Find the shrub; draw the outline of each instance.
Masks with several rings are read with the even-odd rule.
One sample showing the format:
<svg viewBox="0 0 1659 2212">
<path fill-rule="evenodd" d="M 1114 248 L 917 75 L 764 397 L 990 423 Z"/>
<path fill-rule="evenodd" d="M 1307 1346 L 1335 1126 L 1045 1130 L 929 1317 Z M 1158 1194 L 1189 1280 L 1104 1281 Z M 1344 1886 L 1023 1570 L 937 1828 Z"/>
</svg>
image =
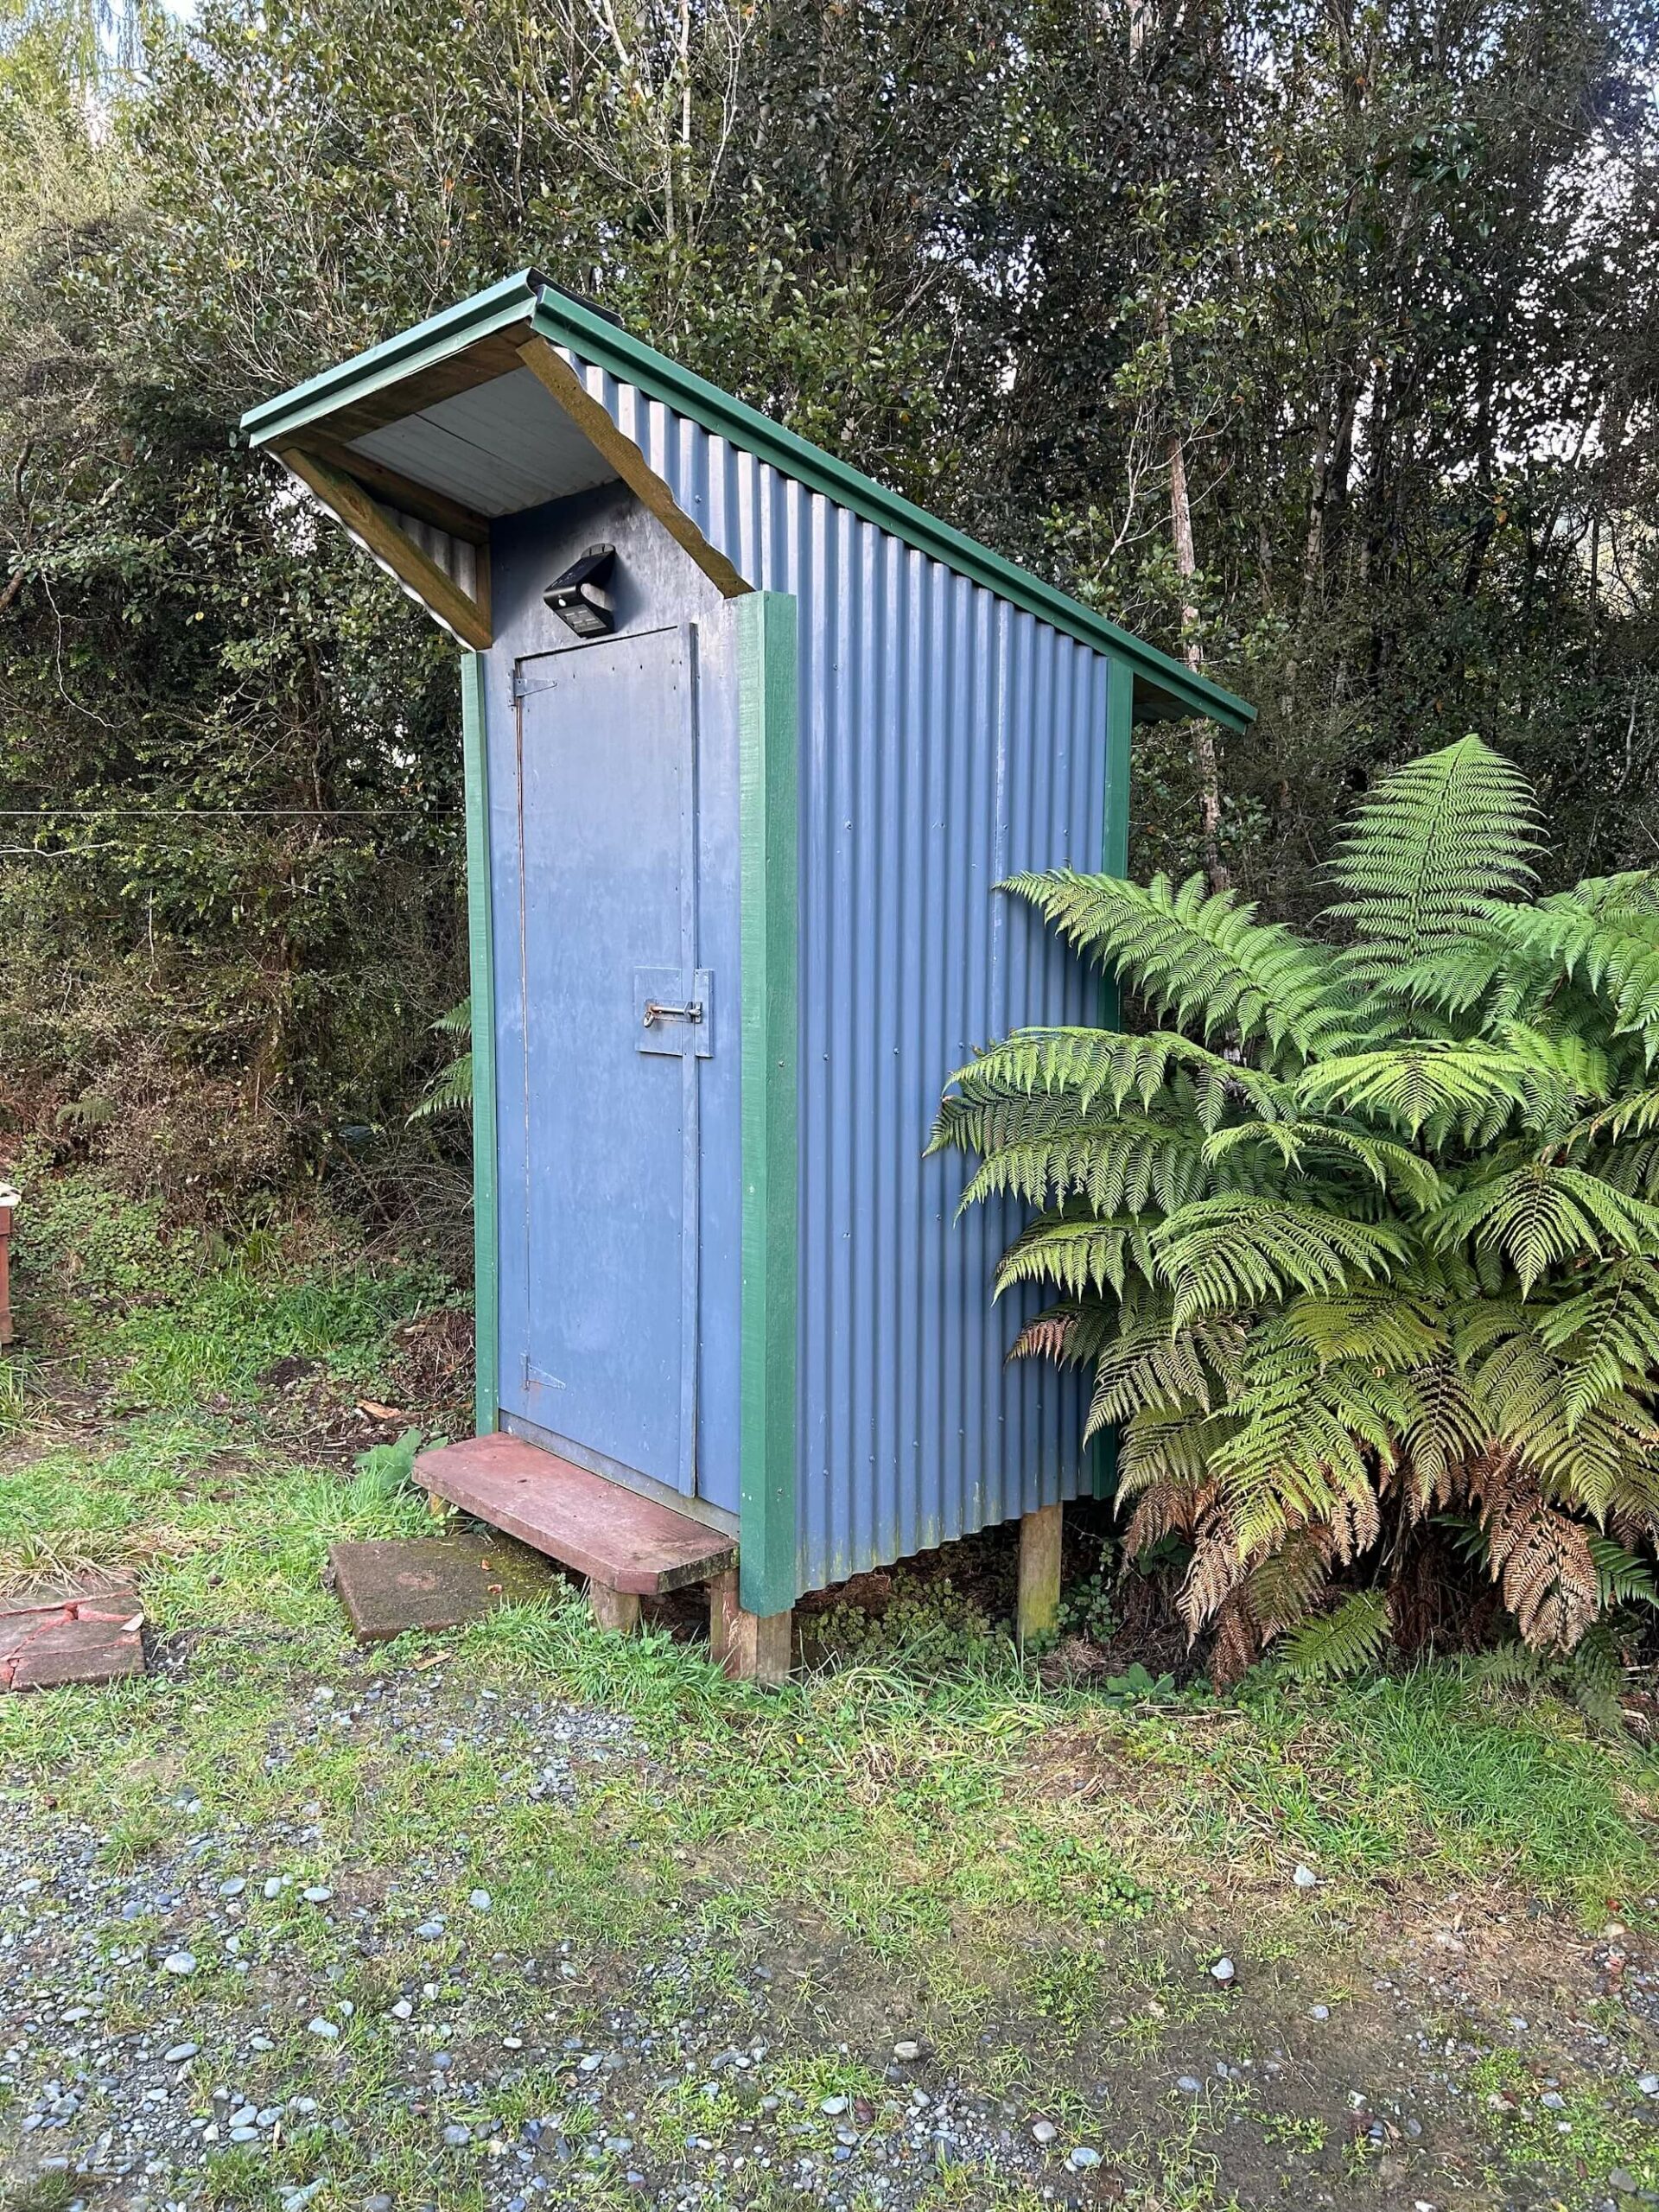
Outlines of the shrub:
<svg viewBox="0 0 1659 2212">
<path fill-rule="evenodd" d="M 1377 1650 L 1432 1556 L 1451 1561 L 1448 1528 L 1530 1647 L 1563 1655 L 1645 1582 L 1659 1481 L 1659 890 L 1650 872 L 1591 880 L 1542 899 L 1531 896 L 1538 815 L 1522 776 L 1471 737 L 1399 770 L 1365 801 L 1333 867 L 1337 895 L 1319 941 L 1260 919 L 1235 893 L 1054 871 L 1008 884 L 1136 996 L 1154 1025 L 1144 1033 L 1080 1028 L 1020 1030 L 960 1071 L 942 1105 L 932 1142 L 977 1158 L 963 1204 L 1010 1192 L 1039 1210 L 1002 1260 L 996 1287 L 1041 1283 L 1057 1300 L 1021 1331 L 1013 1350 L 1092 1370 L 1090 1433 L 1116 1427 L 1130 1555 L 1173 1533 L 1192 1547 L 1179 1600 L 1190 1631 L 1211 1628 L 1216 1676 L 1231 1680 L 1268 1644 L 1306 1623 L 1295 1648 L 1309 1672 Z M 1371 1594 L 1313 1633 L 1338 1577 Z"/>
</svg>

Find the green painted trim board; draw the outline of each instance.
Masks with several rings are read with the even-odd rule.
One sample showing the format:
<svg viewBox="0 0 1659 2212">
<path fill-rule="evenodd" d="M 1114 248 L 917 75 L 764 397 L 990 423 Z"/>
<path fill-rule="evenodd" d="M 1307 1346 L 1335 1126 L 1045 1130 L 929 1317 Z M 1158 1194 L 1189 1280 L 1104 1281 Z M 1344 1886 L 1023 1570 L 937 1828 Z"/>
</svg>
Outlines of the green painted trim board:
<svg viewBox="0 0 1659 2212">
<path fill-rule="evenodd" d="M 1127 663 L 1114 658 L 1109 664 L 1106 741 L 1106 785 L 1103 826 L 1102 874 L 1125 879 L 1128 873 L 1133 729 L 1133 671 Z M 1116 1491 L 1118 1440 L 1115 1429 L 1096 1437 L 1090 1446 L 1093 1494 L 1097 1497 L 1110 1497 Z M 1108 975 L 1101 979 L 1099 1017 L 1102 1027 L 1116 1029 L 1122 1016 L 1121 994 L 1116 976 Z"/>
<path fill-rule="evenodd" d="M 765 1617 L 787 1611 L 798 1595 L 798 1146 L 797 1071 L 798 980 L 798 819 L 797 607 L 791 595 L 756 592 L 733 603 L 737 628 L 740 718 L 741 1215 L 740 1601 L 745 1611 Z"/>
<path fill-rule="evenodd" d="M 497 1088 L 493 902 L 492 899 L 485 654 L 470 651 L 461 654 L 461 681 L 472 1039 L 475 1318 L 475 1429 L 480 1435 L 493 1433 L 499 1424 L 499 1370 L 498 1288 Z"/>
</svg>

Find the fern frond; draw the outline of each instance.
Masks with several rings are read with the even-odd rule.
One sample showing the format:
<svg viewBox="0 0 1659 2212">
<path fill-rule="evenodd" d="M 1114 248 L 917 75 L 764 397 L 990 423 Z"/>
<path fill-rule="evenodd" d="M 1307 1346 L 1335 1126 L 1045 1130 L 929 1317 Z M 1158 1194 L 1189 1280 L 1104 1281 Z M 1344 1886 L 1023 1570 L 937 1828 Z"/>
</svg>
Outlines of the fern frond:
<svg viewBox="0 0 1659 2212">
<path fill-rule="evenodd" d="M 1529 856 L 1538 849 L 1536 804 L 1520 772 L 1471 735 L 1393 772 L 1361 805 L 1354 828 L 1343 844 L 1332 872 L 1344 896 L 1329 912 L 1352 925 L 1358 942 L 1345 963 L 1356 978 L 1388 986 L 1399 968 L 1484 930 L 1495 908 L 1522 895 L 1533 876 Z"/>
<path fill-rule="evenodd" d="M 1128 1501 L 1160 1484 L 1180 1484 L 1195 1489 L 1208 1485 L 1210 1461 L 1218 1439 L 1230 1433 L 1232 1424 L 1225 1416 L 1196 1417 L 1186 1412 L 1167 1414 L 1151 1409 L 1136 1415 L 1118 1434 L 1117 1494 Z"/>
<path fill-rule="evenodd" d="M 1227 1412 L 1232 1426 L 1214 1443 L 1209 1463 L 1243 1556 L 1268 1550 L 1292 1524 L 1334 1522 L 1338 1512 L 1352 1509 L 1374 1535 L 1379 1528 L 1375 1471 L 1377 1461 L 1389 1460 L 1412 1408 L 1396 1382 L 1359 1360 L 1320 1365 L 1276 1320 L 1265 1325 L 1253 1339 Z"/>
<path fill-rule="evenodd" d="M 1230 892 L 1211 893 L 1197 874 L 1178 887 L 1161 874 L 1145 887 L 1119 879 L 1063 871 L 1011 877 L 1005 887 L 1028 899 L 1076 945 L 1109 968 L 1142 999 L 1210 1038 L 1220 1033 L 1266 1040 L 1277 1051 L 1287 1046 L 1304 1057 L 1338 1048 L 1352 1035 L 1353 1023 L 1334 957 L 1281 925 L 1258 922 L 1254 907 Z"/>
<path fill-rule="evenodd" d="M 1437 1356 L 1448 1343 L 1445 1317 L 1430 1301 L 1416 1300 L 1391 1282 L 1378 1286 L 1363 1286 L 1331 1296 L 1299 1295 L 1286 1302 L 1281 1322 L 1286 1336 L 1306 1344 L 1321 1365 L 1345 1358 L 1358 1358 L 1390 1373 L 1405 1372 Z"/>
<path fill-rule="evenodd" d="M 1627 1722 L 1621 1698 L 1625 1688 L 1626 1658 L 1614 1626 L 1601 1620 L 1590 1625 L 1573 1652 L 1564 1671 L 1566 1686 L 1575 1704 L 1589 1720 L 1610 1734 L 1623 1734 Z"/>
<path fill-rule="evenodd" d="M 1104 1100 L 1120 1112 L 1132 1097 L 1148 1113 L 1162 1091 L 1185 1075 L 1203 1085 L 1194 1095 L 1205 1128 L 1214 1128 L 1230 1104 L 1244 1106 L 1263 1119 L 1277 1119 L 1292 1109 L 1285 1087 L 1247 1065 L 1238 1064 L 1173 1031 L 1133 1036 L 1115 1032 L 1065 1027 L 1033 1027 L 1015 1031 L 956 1072 L 936 1120 L 929 1151 L 956 1149 L 988 1155 L 1020 1126 L 1008 1114 L 1020 1101 L 1067 1099 L 1078 1116 L 1090 1116 Z"/>
<path fill-rule="evenodd" d="M 1459 1195 L 1443 1207 L 1429 1225 L 1429 1236 L 1441 1248 L 1462 1242 L 1501 1255 L 1515 1270 L 1527 1293 L 1548 1269 L 1587 1255 L 1635 1254 L 1659 1249 L 1659 1208 L 1626 1195 L 1585 1170 L 1540 1160 L 1484 1177 L 1477 1175 Z"/>
<path fill-rule="evenodd" d="M 1243 1329 L 1231 1321 L 1205 1321 L 1173 1331 L 1167 1313 L 1155 1310 L 1143 1314 L 1128 1312 L 1112 1341 L 1103 1346 L 1098 1356 L 1089 1418 L 1091 1430 L 1125 1423 L 1142 1413 L 1210 1412 L 1226 1401 L 1243 1344 Z"/>
<path fill-rule="evenodd" d="M 469 1052 L 450 1062 L 432 1078 L 423 1096 L 408 1117 L 410 1122 L 458 1110 L 471 1114 L 474 1094 L 474 1056 Z"/>
<path fill-rule="evenodd" d="M 1599 1272 L 1586 1288 L 1560 1300 L 1540 1313 L 1535 1325 L 1541 1343 L 1560 1357 L 1563 1404 L 1569 1432 L 1578 1425 L 1592 1408 L 1633 1387 L 1648 1387 L 1659 1379 L 1659 1262 L 1643 1255 L 1618 1262 Z"/>
<path fill-rule="evenodd" d="M 960 1204 L 963 1209 L 994 1194 L 1010 1193 L 1035 1206 L 1059 1205 L 1072 1197 L 1085 1199 L 1092 1211 L 1102 1215 L 1174 1211 L 1199 1195 L 1211 1184 L 1201 1131 L 1135 1115 L 1079 1118 L 1069 1101 L 1046 1097 L 1011 1102 L 1003 1133 L 967 1184 Z"/>
<path fill-rule="evenodd" d="M 1597 1573 L 1599 1600 L 1605 1609 L 1618 1604 L 1639 1604 L 1659 1608 L 1659 1580 L 1648 1562 L 1610 1537 L 1592 1533 L 1588 1539 L 1588 1548 Z"/>
<path fill-rule="evenodd" d="M 1516 1112 L 1524 1112 L 1536 1093 L 1537 1071 L 1522 1058 L 1485 1042 L 1408 1039 L 1381 1050 L 1331 1058 L 1305 1070 L 1296 1085 L 1301 1104 L 1325 1112 L 1339 1106 L 1354 1114 L 1376 1113 L 1415 1138 L 1427 1128 L 1495 1135 Z"/>
<path fill-rule="evenodd" d="M 1313 1618 L 1283 1637 L 1276 1652 L 1287 1671 L 1303 1681 L 1332 1681 L 1350 1677 L 1376 1665 L 1388 1643 L 1391 1624 L 1387 1592 L 1366 1590 L 1348 1597 L 1331 1612 Z"/>
<path fill-rule="evenodd" d="M 1599 1595 L 1598 1572 L 1583 1526 L 1548 1502 L 1531 1482 L 1511 1465 L 1483 1478 L 1481 1519 L 1489 1543 L 1489 1569 L 1524 1641 L 1541 1648 L 1572 1650 L 1595 1615 Z"/>
<path fill-rule="evenodd" d="M 1180 1327 L 1201 1314 L 1237 1310 L 1281 1297 L 1290 1291 L 1327 1293 L 1348 1289 L 1356 1281 L 1383 1278 L 1407 1256 L 1408 1247 L 1402 1231 L 1388 1223 L 1368 1223 L 1287 1199 L 1224 1194 L 1197 1201 L 1166 1219 L 1152 1237 L 1160 1271 L 1175 1293 L 1173 1320 Z"/>
<path fill-rule="evenodd" d="M 1330 1580 L 1332 1551 L 1325 1529 L 1312 1527 L 1291 1529 L 1279 1548 L 1253 1567 L 1242 1586 L 1243 1599 L 1266 1639 L 1294 1628 L 1309 1614 Z"/>
<path fill-rule="evenodd" d="M 1397 1192 L 1420 1209 L 1427 1210 L 1440 1195 L 1440 1179 L 1433 1165 L 1403 1145 L 1362 1128 L 1330 1122 L 1299 1120 L 1236 1122 L 1214 1132 L 1204 1142 L 1204 1158 L 1212 1165 L 1231 1158 L 1242 1148 L 1249 1147 L 1275 1154 L 1286 1167 L 1314 1171 L 1322 1160 L 1325 1166 L 1357 1166 L 1382 1191 Z"/>
<path fill-rule="evenodd" d="M 1002 1256 L 994 1282 L 997 1296 L 1018 1283 L 1046 1282 L 1074 1297 L 1109 1291 L 1120 1298 L 1130 1276 L 1137 1274 L 1151 1285 L 1159 1280 L 1149 1239 L 1157 1217 L 1098 1219 L 1091 1215 L 1049 1212 L 1033 1222 Z"/>
<path fill-rule="evenodd" d="M 1533 906 L 1508 910 L 1494 925 L 1516 957 L 1578 982 L 1611 1005 L 1616 1033 L 1632 1033 L 1642 1037 L 1649 1060 L 1659 1048 L 1659 903 L 1654 874 L 1644 873 L 1586 883 Z"/>
</svg>

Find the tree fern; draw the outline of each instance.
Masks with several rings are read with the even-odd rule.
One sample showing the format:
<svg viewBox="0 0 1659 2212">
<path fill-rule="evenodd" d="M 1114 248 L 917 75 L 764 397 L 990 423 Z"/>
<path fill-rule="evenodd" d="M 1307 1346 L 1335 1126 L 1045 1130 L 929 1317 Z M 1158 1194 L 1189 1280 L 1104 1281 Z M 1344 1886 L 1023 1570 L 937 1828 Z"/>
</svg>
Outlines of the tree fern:
<svg viewBox="0 0 1659 2212">
<path fill-rule="evenodd" d="M 1128 1547 L 1179 1537 L 1192 1548 L 1180 1605 L 1224 1680 L 1274 1637 L 1374 1657 L 1386 1632 L 1387 1575 L 1431 1518 L 1461 1536 L 1522 1637 L 1594 1668 L 1596 1620 L 1646 1599 L 1659 1522 L 1659 876 L 1611 876 L 1532 903 L 1536 815 L 1516 771 L 1470 739 L 1399 771 L 1366 800 L 1338 860 L 1328 942 L 1308 941 L 1199 882 L 1136 886 L 1063 872 L 1013 881 L 1079 949 L 1113 969 L 1146 1028 L 1020 1030 L 963 1068 L 941 1106 L 932 1147 L 969 1157 L 964 1205 L 995 1198 L 1035 1209 L 1001 1263 L 995 1287 L 1043 1285 L 1056 1301 L 1019 1332 L 1015 1351 L 1083 1371 L 1089 1433 L 1114 1426 Z M 1296 1627 L 1295 1617 L 1350 1575 L 1376 1586 Z"/>
</svg>

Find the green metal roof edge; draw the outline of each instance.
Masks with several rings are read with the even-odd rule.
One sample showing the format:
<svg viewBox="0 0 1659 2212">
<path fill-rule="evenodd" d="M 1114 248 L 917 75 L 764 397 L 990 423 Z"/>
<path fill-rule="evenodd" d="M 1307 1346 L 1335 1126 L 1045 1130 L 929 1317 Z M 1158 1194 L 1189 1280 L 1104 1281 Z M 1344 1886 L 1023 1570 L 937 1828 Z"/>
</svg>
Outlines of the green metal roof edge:
<svg viewBox="0 0 1659 2212">
<path fill-rule="evenodd" d="M 1092 648 L 1120 657 L 1148 682 L 1191 710 L 1242 731 L 1256 717 L 1251 705 L 1066 594 L 671 359 L 592 308 L 557 289 L 535 270 L 525 270 L 245 414 L 240 428 L 258 445 L 453 353 L 482 334 L 529 315 L 540 334 L 571 349 L 876 525 Z"/>
<path fill-rule="evenodd" d="M 532 271 L 523 271 L 245 411 L 238 426 L 254 445 L 265 445 L 283 431 L 291 431 L 351 399 L 360 398 L 385 384 L 442 359 L 495 329 L 530 318 L 543 282 Z"/>
</svg>

